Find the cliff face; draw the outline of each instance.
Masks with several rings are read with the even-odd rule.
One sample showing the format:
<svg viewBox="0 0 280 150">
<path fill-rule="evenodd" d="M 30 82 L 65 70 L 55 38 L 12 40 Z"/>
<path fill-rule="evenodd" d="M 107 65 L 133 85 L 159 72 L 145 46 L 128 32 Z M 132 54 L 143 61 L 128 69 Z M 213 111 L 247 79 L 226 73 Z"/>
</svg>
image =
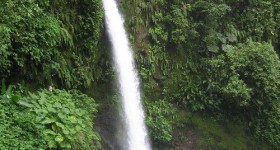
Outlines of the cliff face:
<svg viewBox="0 0 280 150">
<path fill-rule="evenodd" d="M 277 128 L 264 129 L 271 124 L 277 125 L 278 121 L 272 119 L 267 122 L 261 118 L 279 116 L 279 110 L 272 107 L 279 104 L 279 81 L 280 77 L 279 73 L 279 43 L 278 39 L 279 27 L 275 24 L 279 23 L 279 2 L 255 1 L 246 2 L 236 1 L 194 1 L 188 0 L 167 2 L 162 0 L 150 1 L 139 0 L 131 1 L 122 0 L 120 4 L 125 15 L 126 25 L 135 55 L 142 81 L 143 97 L 146 106 L 147 122 L 154 143 L 166 144 L 174 148 L 179 136 L 176 130 L 181 126 L 189 130 L 184 138 L 191 139 L 189 143 L 183 140 L 180 145 L 195 146 L 200 149 L 199 145 L 204 145 L 205 149 L 227 149 L 234 144 L 224 139 L 236 138 L 241 141 L 235 149 L 248 149 L 253 145 L 264 145 L 269 144 L 276 148 L 278 134 L 273 130 Z M 207 131 L 207 127 L 199 128 L 195 122 L 185 124 L 190 117 L 183 117 L 185 114 L 201 114 L 192 119 L 204 118 L 211 115 L 210 121 L 218 120 L 213 132 Z M 250 139 L 244 136 L 259 137 L 263 144 L 249 143 Z M 235 122 L 238 129 L 237 135 L 233 134 L 234 127 L 227 127 L 228 122 Z M 262 135 L 268 131 L 271 137 Z M 195 128 L 189 128 L 188 124 Z M 231 140 L 237 143 L 238 140 Z M 202 138 L 207 136 L 209 139 Z M 269 93 L 265 92 L 270 89 Z M 208 141 L 204 143 L 200 141 Z"/>
</svg>

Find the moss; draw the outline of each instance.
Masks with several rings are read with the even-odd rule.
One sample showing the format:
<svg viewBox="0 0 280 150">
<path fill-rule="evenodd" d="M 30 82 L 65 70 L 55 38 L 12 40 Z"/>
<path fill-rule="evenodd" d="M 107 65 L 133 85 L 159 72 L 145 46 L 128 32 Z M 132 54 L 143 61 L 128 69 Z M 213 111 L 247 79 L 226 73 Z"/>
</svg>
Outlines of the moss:
<svg viewBox="0 0 280 150">
<path fill-rule="evenodd" d="M 222 122 L 216 121 L 215 118 L 199 114 L 194 114 L 190 113 L 187 115 L 182 113 L 180 118 L 185 118 L 184 126 L 183 126 L 181 131 L 186 134 L 177 135 L 175 138 L 185 139 L 189 139 L 189 143 L 193 143 L 193 145 L 189 145 L 196 149 L 213 149 L 240 150 L 257 149 L 261 149 L 266 150 L 273 149 L 263 143 L 257 140 L 245 131 L 246 125 L 242 122 L 236 122 L 232 121 Z M 181 143 L 174 142 L 178 145 L 184 145 L 183 143 L 187 141 L 181 140 Z M 191 132 L 193 134 L 188 134 Z M 173 140 L 176 141 L 176 139 Z"/>
</svg>

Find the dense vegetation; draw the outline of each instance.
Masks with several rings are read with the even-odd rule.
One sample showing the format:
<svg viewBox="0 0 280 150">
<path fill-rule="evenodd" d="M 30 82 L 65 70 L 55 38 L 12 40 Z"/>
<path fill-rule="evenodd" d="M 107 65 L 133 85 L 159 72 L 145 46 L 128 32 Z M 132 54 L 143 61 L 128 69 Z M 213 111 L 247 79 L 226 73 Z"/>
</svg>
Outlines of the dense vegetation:
<svg viewBox="0 0 280 150">
<path fill-rule="evenodd" d="M 23 96 L 22 93 L 13 93 L 11 87 L 6 91 L 5 88 L 1 88 L 3 92 L 0 98 L 1 114 L 0 118 L 1 122 L 0 131 L 1 131 L 0 146 L 3 149 L 28 149 L 32 150 L 43 149 L 54 149 L 58 148 L 69 149 L 98 149 L 100 146 L 99 142 L 100 140 L 98 134 L 93 131 L 93 117 L 96 113 L 97 107 L 93 99 L 76 91 L 55 90 L 51 92 L 46 90 L 41 90 L 35 93 L 30 93 L 26 96 Z"/>
<path fill-rule="evenodd" d="M 273 0 L 177 0 L 172 1 L 158 0 L 121 0 L 121 7 L 125 15 L 127 28 L 137 61 L 137 65 L 142 82 L 148 126 L 152 141 L 156 144 L 171 146 L 178 144 L 178 136 L 181 142 L 186 141 L 186 133 L 194 128 L 200 129 L 204 138 L 200 140 L 202 144 L 197 149 L 264 149 L 268 147 L 259 147 L 244 137 L 255 137 L 257 142 L 277 150 L 280 146 L 280 43 L 279 39 L 280 31 L 280 2 Z M 100 149 L 100 139 L 93 126 L 94 122 L 93 118 L 97 115 L 97 108 L 101 112 L 109 111 L 109 107 L 116 107 L 115 92 L 110 88 L 115 88 L 111 81 L 114 77 L 108 52 L 109 45 L 103 25 L 103 12 L 101 0 L 0 0 L 0 78 L 3 82 L 1 86 L 2 90 L 0 98 L 0 148 L 8 149 Z M 222 131 L 222 124 L 233 131 L 229 133 Z M 50 85 L 58 89 L 51 91 L 44 90 Z M 215 143 L 217 137 L 225 138 L 221 143 Z M 80 90 L 91 95 L 96 101 L 84 94 Z M 6 88 L 7 84 L 14 88 Z M 244 145 L 241 141 L 250 143 Z M 235 136 L 242 137 L 236 140 Z M 208 148 L 202 143 L 207 143 Z"/>
<path fill-rule="evenodd" d="M 166 107 L 159 105 L 163 101 L 174 105 L 188 113 L 198 112 L 206 113 L 218 120 L 236 120 L 246 123 L 248 133 L 271 145 L 275 148 L 280 147 L 280 124 L 279 120 L 280 114 L 280 82 L 279 37 L 280 29 L 278 25 L 280 21 L 280 2 L 267 0 L 248 0 L 244 1 L 228 0 L 223 1 L 213 0 L 178 0 L 172 1 L 156 0 L 152 1 L 146 0 L 137 0 L 122 3 L 127 20 L 127 27 L 131 33 L 130 38 L 136 51 L 138 66 L 143 83 L 145 94 L 145 99 L 148 106 L 148 118 L 158 114 L 167 115 L 154 120 L 147 120 L 156 141 L 168 142 L 179 120 L 168 118 L 168 113 L 162 112 Z M 161 129 L 159 125 L 167 126 Z"/>
<path fill-rule="evenodd" d="M 102 24 L 103 12 L 101 1 L 95 0 L 83 1 L 76 0 L 66 1 L 54 0 L 56 1 L 46 0 L 2 0 L 0 6 L 0 13 L 1 17 L 0 21 L 1 43 L 1 69 L 0 67 L 1 78 L 7 78 L 10 80 L 17 80 L 36 81 L 41 85 L 56 83 L 63 87 L 76 87 L 81 85 L 87 87 L 94 81 L 101 78 L 101 72 L 102 68 L 98 68 L 103 58 L 99 58 L 102 53 L 98 47 L 98 42 L 100 39 L 101 33 L 100 29 Z"/>
<path fill-rule="evenodd" d="M 97 0 L 68 0 L 64 1 L 58 0 L 1 0 L 0 5 L 0 78 L 3 82 L 2 87 L 2 93 L 0 97 L 0 133 L 0 145 L 1 149 L 100 149 L 100 138 L 93 127 L 94 122 L 93 119 L 97 112 L 97 104 L 93 99 L 76 90 L 67 91 L 65 90 L 54 90 L 51 92 L 40 88 L 46 88 L 50 85 L 56 88 L 82 88 L 89 87 L 95 80 L 102 80 L 107 76 L 101 75 L 108 65 L 106 61 L 106 56 L 100 57 L 106 54 L 98 44 L 102 35 L 101 28 L 102 27 L 103 11 L 101 1 Z M 6 85 L 15 84 L 17 88 L 6 90 Z"/>
</svg>

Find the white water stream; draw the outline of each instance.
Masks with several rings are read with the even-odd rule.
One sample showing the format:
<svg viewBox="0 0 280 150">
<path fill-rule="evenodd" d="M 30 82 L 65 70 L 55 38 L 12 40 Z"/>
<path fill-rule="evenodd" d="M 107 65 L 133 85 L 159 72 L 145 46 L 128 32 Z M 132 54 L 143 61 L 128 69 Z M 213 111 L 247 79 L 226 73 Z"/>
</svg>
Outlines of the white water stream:
<svg viewBox="0 0 280 150">
<path fill-rule="evenodd" d="M 133 57 L 129 41 L 128 41 L 124 26 L 124 21 L 118 9 L 117 4 L 115 0 L 103 0 L 103 6 L 105 10 L 105 15 L 106 25 L 109 35 L 110 41 L 112 42 L 113 50 L 113 57 L 115 68 L 117 74 L 119 85 L 122 101 L 122 106 L 124 114 L 125 125 L 125 129 L 127 133 L 127 138 L 123 144 L 128 146 L 123 149 L 128 150 L 150 150 L 150 147 L 148 135 L 144 121 L 144 114 L 141 101 L 138 76 L 136 71 Z"/>
</svg>

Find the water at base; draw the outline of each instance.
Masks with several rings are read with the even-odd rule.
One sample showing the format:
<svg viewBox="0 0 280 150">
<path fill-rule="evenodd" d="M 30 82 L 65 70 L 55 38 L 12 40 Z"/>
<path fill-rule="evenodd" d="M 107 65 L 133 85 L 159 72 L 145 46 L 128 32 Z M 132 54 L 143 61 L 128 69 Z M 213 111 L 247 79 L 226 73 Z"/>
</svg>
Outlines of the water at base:
<svg viewBox="0 0 280 150">
<path fill-rule="evenodd" d="M 141 101 L 139 86 L 139 81 L 138 77 L 137 72 L 134 67 L 135 67 L 133 56 L 131 51 L 130 44 L 127 38 L 123 23 L 123 19 L 118 9 L 117 4 L 115 0 L 103 0 L 103 6 L 105 10 L 105 15 L 106 25 L 109 35 L 110 41 L 112 42 L 113 50 L 113 55 L 115 70 L 117 73 L 119 85 L 122 101 L 122 106 L 124 114 L 125 126 L 125 132 L 127 133 L 127 137 L 123 144 L 128 146 L 123 148 L 126 150 L 150 150 L 150 147 L 148 135 L 144 121 L 144 114 Z"/>
</svg>

